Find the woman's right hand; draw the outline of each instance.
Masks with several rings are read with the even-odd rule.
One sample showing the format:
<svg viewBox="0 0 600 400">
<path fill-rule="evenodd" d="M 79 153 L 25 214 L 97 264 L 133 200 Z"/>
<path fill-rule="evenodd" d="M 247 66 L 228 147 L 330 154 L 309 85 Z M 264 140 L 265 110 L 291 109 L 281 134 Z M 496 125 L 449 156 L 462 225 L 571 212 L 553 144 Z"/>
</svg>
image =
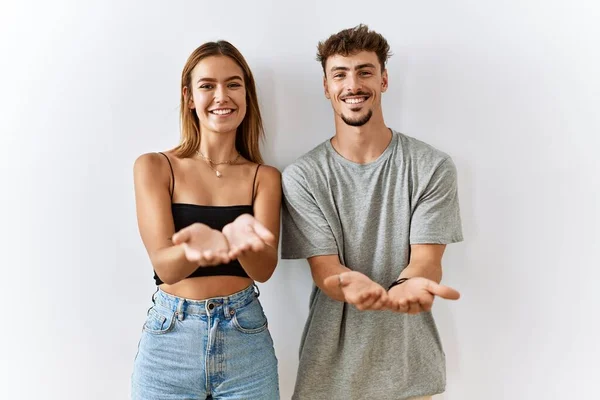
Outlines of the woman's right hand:
<svg viewBox="0 0 600 400">
<path fill-rule="evenodd" d="M 176 245 L 182 245 L 184 249 L 187 260 L 196 263 L 200 266 L 213 266 L 230 262 L 229 251 L 229 244 L 227 239 L 223 233 L 217 230 L 211 228 L 204 224 L 199 223 L 195 223 L 185 228 L 184 228 L 173 235 L 172 242 Z"/>
</svg>

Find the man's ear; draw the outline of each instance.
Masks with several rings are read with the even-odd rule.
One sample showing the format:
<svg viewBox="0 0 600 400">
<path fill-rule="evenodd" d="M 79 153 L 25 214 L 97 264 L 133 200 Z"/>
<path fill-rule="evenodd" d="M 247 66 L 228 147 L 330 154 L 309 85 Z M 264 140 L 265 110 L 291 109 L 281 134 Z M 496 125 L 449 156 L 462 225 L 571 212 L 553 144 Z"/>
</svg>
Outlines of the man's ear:
<svg viewBox="0 0 600 400">
<path fill-rule="evenodd" d="M 382 87 L 381 92 L 383 93 L 387 90 L 388 86 L 388 74 L 387 69 L 383 69 L 385 70 L 382 73 Z"/>
<path fill-rule="evenodd" d="M 325 75 L 323 78 L 323 85 L 325 97 L 328 99 L 330 99 L 330 94 L 328 90 L 327 83 L 327 79 Z"/>
</svg>

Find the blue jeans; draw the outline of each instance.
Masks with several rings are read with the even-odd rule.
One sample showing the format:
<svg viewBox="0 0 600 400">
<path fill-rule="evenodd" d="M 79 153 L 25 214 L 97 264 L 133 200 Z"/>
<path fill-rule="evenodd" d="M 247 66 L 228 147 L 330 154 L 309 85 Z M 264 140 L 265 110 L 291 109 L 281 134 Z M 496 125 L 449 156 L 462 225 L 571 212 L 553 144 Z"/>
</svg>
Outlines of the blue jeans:
<svg viewBox="0 0 600 400">
<path fill-rule="evenodd" d="M 193 301 L 174 296 L 158 290 L 153 297 L 153 302 L 144 325 L 132 376 L 131 394 L 133 400 L 183 400 L 200 399 L 229 400 L 240 399 L 279 400 L 277 363 L 272 339 L 267 327 L 267 321 L 253 285 L 229 296 Z"/>
</svg>

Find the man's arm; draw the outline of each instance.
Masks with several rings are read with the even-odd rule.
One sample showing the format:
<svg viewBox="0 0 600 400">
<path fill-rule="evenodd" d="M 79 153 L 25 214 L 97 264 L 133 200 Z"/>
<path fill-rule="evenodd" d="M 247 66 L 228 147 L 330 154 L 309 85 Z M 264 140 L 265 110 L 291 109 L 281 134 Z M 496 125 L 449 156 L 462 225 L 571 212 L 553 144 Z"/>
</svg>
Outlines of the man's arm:
<svg viewBox="0 0 600 400">
<path fill-rule="evenodd" d="M 307 258 L 309 263 L 313 280 L 316 286 L 323 291 L 326 295 L 335 300 L 345 302 L 345 298 L 340 284 L 338 275 L 351 270 L 340 264 L 338 255 L 325 255 Z M 332 277 L 336 279 L 327 279 Z M 328 284 L 324 284 L 326 280 Z"/>
<path fill-rule="evenodd" d="M 441 282 L 442 274 L 442 259 L 446 246 L 445 244 L 415 244 L 411 246 L 410 260 L 408 265 L 401 273 L 399 278 L 404 278 L 421 277 L 426 278 L 437 283 Z"/>
<path fill-rule="evenodd" d="M 311 273 L 316 286 L 320 289 L 329 297 L 335 300 L 348 303 L 353 305 L 360 310 L 378 310 L 385 309 L 389 306 L 387 292 L 382 286 L 374 282 L 364 274 L 351 270 L 340 263 L 338 255 L 326 255 L 322 256 L 309 257 L 308 261 L 311 268 Z"/>
</svg>

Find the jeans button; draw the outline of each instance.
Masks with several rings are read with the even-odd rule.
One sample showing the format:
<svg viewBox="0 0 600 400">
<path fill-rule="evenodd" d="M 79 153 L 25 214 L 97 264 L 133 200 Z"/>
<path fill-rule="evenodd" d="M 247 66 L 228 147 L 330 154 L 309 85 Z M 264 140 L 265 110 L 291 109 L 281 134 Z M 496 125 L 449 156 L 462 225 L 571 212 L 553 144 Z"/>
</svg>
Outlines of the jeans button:
<svg viewBox="0 0 600 400">
<path fill-rule="evenodd" d="M 229 313 L 231 313 L 229 314 L 233 316 L 235 314 L 235 310 L 231 309 Z"/>
<path fill-rule="evenodd" d="M 208 308 L 211 312 L 215 307 L 214 303 L 210 303 L 208 304 Z"/>
</svg>

